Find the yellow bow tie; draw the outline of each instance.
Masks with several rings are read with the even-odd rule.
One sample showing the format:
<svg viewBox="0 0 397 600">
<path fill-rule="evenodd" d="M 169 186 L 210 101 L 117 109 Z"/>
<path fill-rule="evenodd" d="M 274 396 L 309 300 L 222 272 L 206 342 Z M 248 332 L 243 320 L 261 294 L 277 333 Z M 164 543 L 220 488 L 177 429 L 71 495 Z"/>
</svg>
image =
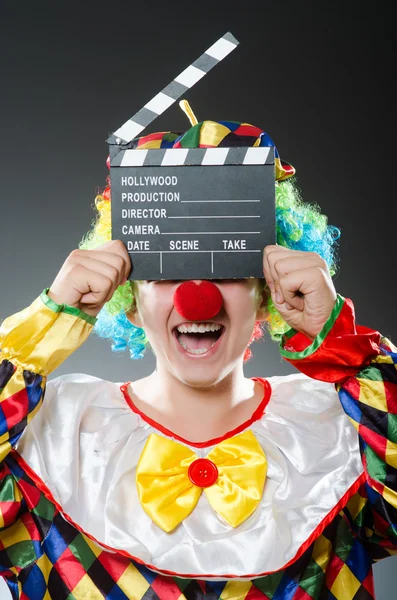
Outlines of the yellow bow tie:
<svg viewBox="0 0 397 600">
<path fill-rule="evenodd" d="M 253 513 L 261 499 L 267 471 L 267 459 L 259 443 L 251 431 L 246 431 L 236 436 L 225 440 L 210 451 L 206 458 L 198 458 L 192 450 L 184 445 L 156 434 L 149 435 L 138 464 L 136 477 L 138 494 L 142 507 L 151 519 L 164 531 L 170 532 L 190 514 L 196 505 L 203 490 L 212 508 L 233 527 L 237 527 Z"/>
</svg>

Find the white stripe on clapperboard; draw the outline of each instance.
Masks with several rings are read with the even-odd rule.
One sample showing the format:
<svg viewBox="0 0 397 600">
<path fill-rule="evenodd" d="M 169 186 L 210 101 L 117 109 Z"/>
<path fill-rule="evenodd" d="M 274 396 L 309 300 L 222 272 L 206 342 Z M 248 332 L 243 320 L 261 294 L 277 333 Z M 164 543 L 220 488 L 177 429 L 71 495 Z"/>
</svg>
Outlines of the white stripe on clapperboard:
<svg viewBox="0 0 397 600">
<path fill-rule="evenodd" d="M 228 153 L 234 149 L 218 147 L 219 148 L 207 148 L 203 155 L 201 151 L 197 152 L 197 160 L 191 160 L 190 164 L 200 164 L 206 166 L 224 165 L 228 163 Z M 157 166 L 180 166 L 185 164 L 186 158 L 189 151 L 191 156 L 195 154 L 192 149 L 177 148 L 164 150 L 164 156 Z M 120 164 L 121 167 L 136 167 L 143 166 L 146 161 L 147 155 L 150 150 L 144 149 L 130 149 L 121 152 L 122 157 Z M 246 149 L 244 157 L 241 164 L 248 165 L 256 165 L 265 164 L 270 151 L 270 147 L 250 147 Z"/>
<path fill-rule="evenodd" d="M 134 120 L 138 113 L 116 130 L 111 138 L 116 137 L 116 143 L 127 143 L 139 135 L 155 118 L 161 114 L 168 108 L 189 89 L 199 81 L 210 70 L 236 48 L 239 43 L 232 34 L 228 32 L 208 49 L 195 63 L 208 56 L 217 61 L 212 65 L 210 65 L 207 71 L 203 71 L 192 64 L 174 79 L 174 82 L 185 88 L 180 91 L 176 98 L 168 96 L 165 92 L 166 87 L 143 107 L 153 113 L 153 117 L 143 125 Z"/>
</svg>

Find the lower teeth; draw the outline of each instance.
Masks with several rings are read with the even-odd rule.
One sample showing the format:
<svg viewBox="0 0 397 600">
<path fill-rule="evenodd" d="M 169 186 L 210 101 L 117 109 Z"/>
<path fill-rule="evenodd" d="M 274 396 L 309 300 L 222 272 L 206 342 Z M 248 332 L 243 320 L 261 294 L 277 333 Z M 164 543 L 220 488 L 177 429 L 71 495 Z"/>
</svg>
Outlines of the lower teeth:
<svg viewBox="0 0 397 600">
<path fill-rule="evenodd" d="M 207 349 L 203 348 L 191 349 L 188 347 L 183 342 L 179 342 L 184 349 L 190 353 L 195 354 L 203 354 L 207 352 L 208 350 L 214 346 L 216 342 L 213 343 L 210 348 Z"/>
</svg>

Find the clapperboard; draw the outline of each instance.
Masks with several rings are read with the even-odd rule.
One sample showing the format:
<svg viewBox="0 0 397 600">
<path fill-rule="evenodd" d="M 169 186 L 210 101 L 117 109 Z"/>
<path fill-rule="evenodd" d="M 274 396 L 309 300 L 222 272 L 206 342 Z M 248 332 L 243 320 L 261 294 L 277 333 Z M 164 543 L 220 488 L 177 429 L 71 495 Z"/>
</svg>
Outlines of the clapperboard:
<svg viewBox="0 0 397 600">
<path fill-rule="evenodd" d="M 134 280 L 189 279 L 221 279 L 263 277 L 262 259 L 264 245 L 275 243 L 275 180 L 274 147 L 248 147 L 181 149 L 130 149 L 130 142 L 218 63 L 237 47 L 238 41 L 228 32 L 123 125 L 109 137 L 112 202 L 112 238 L 122 240 L 130 254 L 133 266 L 130 278 Z"/>
</svg>

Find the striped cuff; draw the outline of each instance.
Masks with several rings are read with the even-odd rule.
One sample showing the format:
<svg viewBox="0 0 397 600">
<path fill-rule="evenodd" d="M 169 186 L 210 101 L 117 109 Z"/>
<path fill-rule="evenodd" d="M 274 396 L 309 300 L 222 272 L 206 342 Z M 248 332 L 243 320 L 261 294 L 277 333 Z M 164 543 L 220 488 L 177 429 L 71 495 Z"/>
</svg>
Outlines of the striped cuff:
<svg viewBox="0 0 397 600">
<path fill-rule="evenodd" d="M 340 314 L 345 301 L 343 297 L 338 294 L 336 302 L 330 315 L 322 330 L 311 343 L 309 339 L 302 333 L 300 333 L 293 329 L 291 329 L 285 333 L 280 344 L 280 353 L 286 360 L 300 360 L 308 357 L 314 353 L 322 344 L 327 336 L 333 328 Z"/>
<path fill-rule="evenodd" d="M 58 313 L 62 312 L 80 318 L 93 326 L 97 323 L 97 318 L 89 315 L 80 309 L 70 306 L 66 304 L 59 304 L 54 301 L 48 296 L 48 292 L 50 288 L 45 288 L 40 296 L 41 301 L 50 309 L 54 312 Z"/>
<path fill-rule="evenodd" d="M 378 332 L 368 328 L 356 325 L 353 302 L 338 295 L 334 308 L 330 316 L 319 335 L 312 341 L 302 333 L 291 330 L 285 335 L 280 345 L 281 356 L 300 371 L 312 378 L 328 382 L 339 383 L 352 376 L 356 375 L 380 353 L 379 345 L 381 337 Z"/>
</svg>

